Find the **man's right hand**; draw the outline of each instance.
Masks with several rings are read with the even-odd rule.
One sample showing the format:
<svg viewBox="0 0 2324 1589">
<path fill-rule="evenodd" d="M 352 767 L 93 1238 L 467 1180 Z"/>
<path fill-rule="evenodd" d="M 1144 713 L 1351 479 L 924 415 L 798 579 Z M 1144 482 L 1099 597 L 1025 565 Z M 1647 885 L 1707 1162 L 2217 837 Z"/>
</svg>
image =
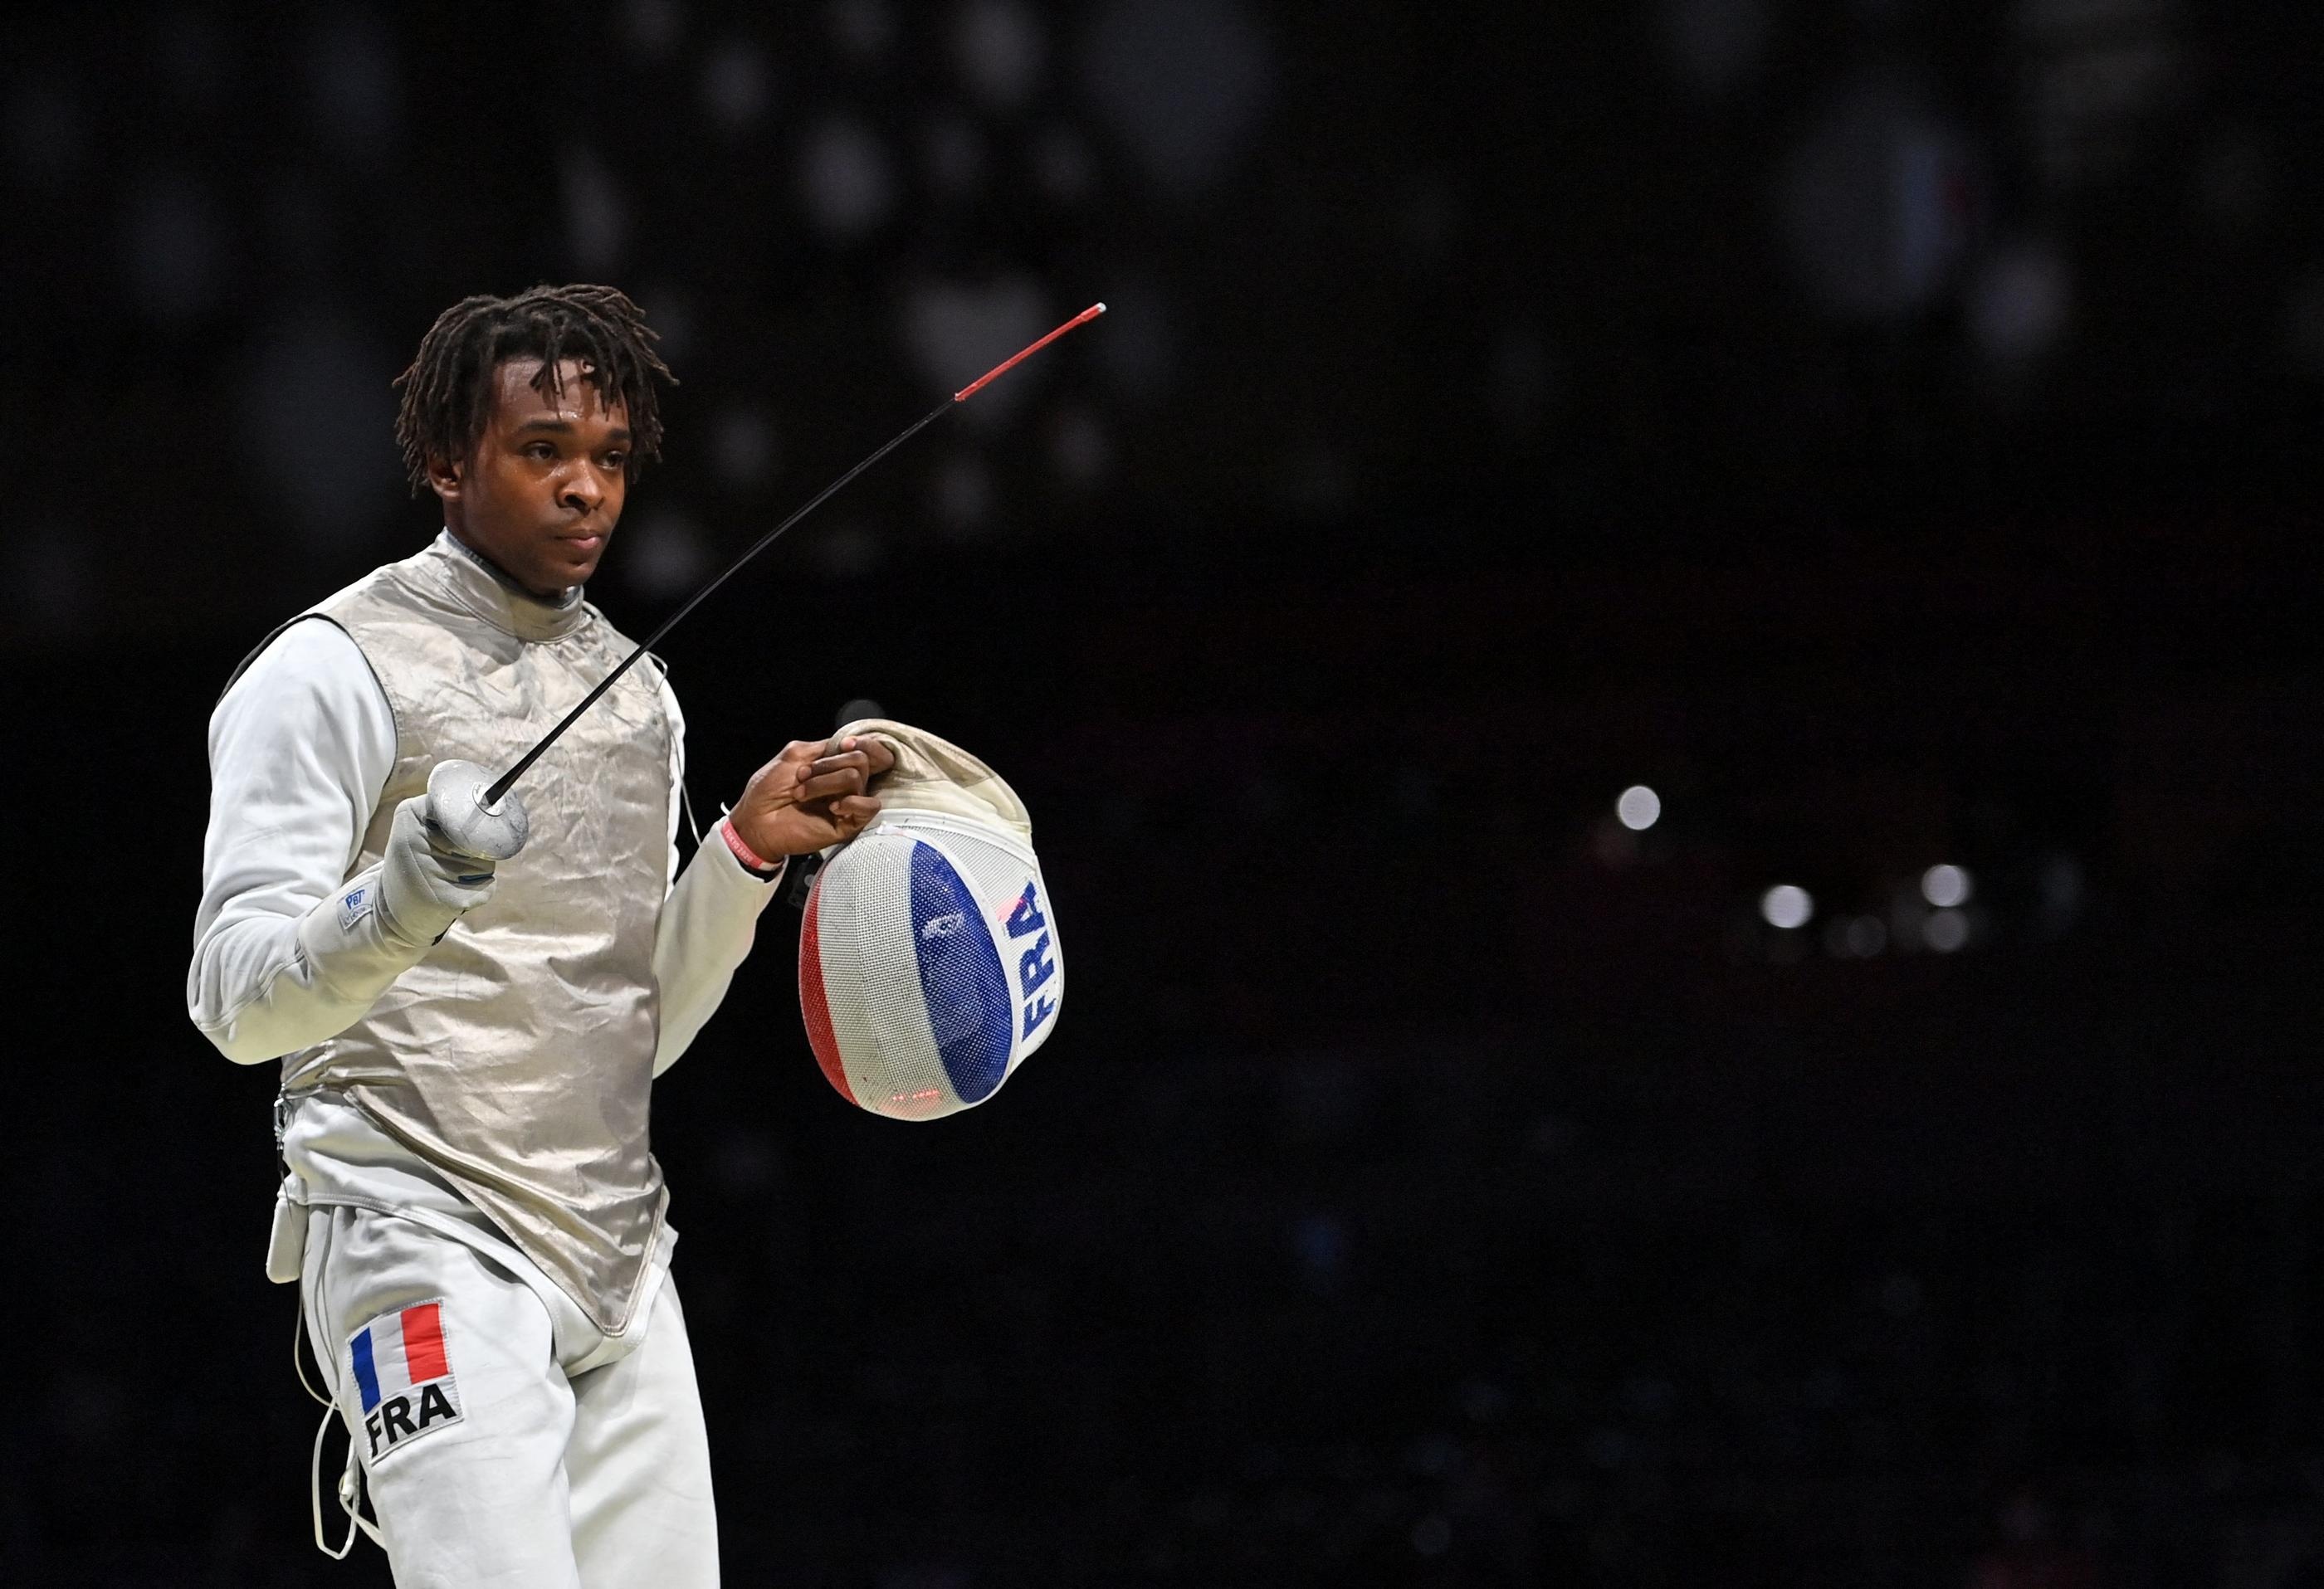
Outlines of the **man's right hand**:
<svg viewBox="0 0 2324 1589">
<path fill-rule="evenodd" d="M 423 794 L 402 801 L 394 813 L 382 863 L 379 908 L 389 934 L 417 949 L 434 944 L 463 914 L 485 901 L 493 888 L 496 863 L 489 859 L 459 854 L 447 848 L 424 820 L 428 800 Z"/>
</svg>

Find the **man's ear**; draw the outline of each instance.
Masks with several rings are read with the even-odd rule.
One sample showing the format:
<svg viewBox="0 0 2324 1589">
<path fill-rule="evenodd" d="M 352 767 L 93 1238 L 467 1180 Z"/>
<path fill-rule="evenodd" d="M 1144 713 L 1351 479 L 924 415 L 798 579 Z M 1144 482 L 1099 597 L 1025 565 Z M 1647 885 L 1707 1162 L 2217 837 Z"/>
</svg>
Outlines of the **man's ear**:
<svg viewBox="0 0 2324 1589">
<path fill-rule="evenodd" d="M 429 483 L 440 500 L 449 502 L 459 501 L 465 470 L 461 464 L 444 458 L 431 458 L 428 464 L 427 472 Z"/>
</svg>

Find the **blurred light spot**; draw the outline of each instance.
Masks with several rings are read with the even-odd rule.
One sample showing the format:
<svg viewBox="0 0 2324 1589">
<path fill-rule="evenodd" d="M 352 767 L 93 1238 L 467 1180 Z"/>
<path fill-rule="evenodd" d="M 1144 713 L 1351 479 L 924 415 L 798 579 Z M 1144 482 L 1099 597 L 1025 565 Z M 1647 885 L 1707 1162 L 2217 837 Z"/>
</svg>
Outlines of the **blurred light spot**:
<svg viewBox="0 0 2324 1589">
<path fill-rule="evenodd" d="M 926 282 L 908 291 L 899 322 L 904 344 L 930 388 L 955 390 L 1040 335 L 1053 323 L 1046 293 L 1032 277 L 1013 273 L 980 285 L 942 281 Z M 965 405 L 966 418 L 988 427 L 1008 417 L 1057 366 L 1055 354 L 1047 354 L 1011 371 Z"/>
<path fill-rule="evenodd" d="M 2324 375 L 2324 273 L 2314 273 L 2292 289 L 2285 306 L 2286 345 L 2295 366 L 2310 375 Z"/>
<path fill-rule="evenodd" d="M 711 547 L 696 522 L 678 508 L 659 504 L 617 531 L 613 554 L 616 569 L 641 593 L 655 600 L 671 600 L 694 591 L 711 572 Z"/>
<path fill-rule="evenodd" d="M 396 502 L 402 472 L 392 435 L 396 402 L 387 377 L 401 363 L 392 352 L 377 345 L 337 314 L 318 311 L 298 315 L 263 335 L 244 376 L 237 411 L 246 445 L 268 495 L 280 503 L 290 522 L 318 544 L 333 549 L 356 545 L 383 510 Z"/>
<path fill-rule="evenodd" d="M 1655 1374 L 1640 1374 L 1627 1380 L 1621 1389 L 1625 1409 L 1635 1417 L 1659 1421 L 1667 1419 L 1677 1404 L 1677 1389 L 1669 1380 Z"/>
<path fill-rule="evenodd" d="M 1523 321 L 1504 326 L 1494 345 L 1489 387 L 1495 412 L 1504 427 L 1514 436 L 1528 436 L 1537 431 L 1543 419 L 1551 386 L 1551 359 L 1539 326 Z"/>
<path fill-rule="evenodd" d="M 859 121 L 843 118 L 825 122 L 807 136 L 801 152 L 801 183 L 810 221 L 829 238 L 843 243 L 856 240 L 885 220 L 892 203 L 892 185 L 887 154 L 873 133 Z"/>
<path fill-rule="evenodd" d="M 1610 868 L 1621 868 L 1637 860 L 1639 847 L 1636 833 L 1625 826 L 1616 815 L 1602 818 L 1593 825 L 1588 847 L 1590 855 L 1600 864 Z"/>
<path fill-rule="evenodd" d="M 1974 885 L 1969 874 L 1960 866 L 1941 864 L 1929 868 L 1923 875 L 1920 881 L 1921 895 L 1932 905 L 1941 909 L 1966 905 L 1972 896 Z"/>
<path fill-rule="evenodd" d="M 2055 344 L 2071 315 L 2071 291 L 2067 262 L 2052 246 L 2023 242 L 1997 250 L 1978 267 L 1967 296 L 1967 323 L 1971 338 L 1988 359 L 2001 364 L 2024 364 L 2039 357 Z"/>
<path fill-rule="evenodd" d="M 834 728 L 837 729 L 852 722 L 868 719 L 889 719 L 890 714 L 881 703 L 875 699 L 867 697 L 856 697 L 849 700 L 841 705 L 834 720 Z"/>
<path fill-rule="evenodd" d="M 581 150 L 570 153 L 563 162 L 562 185 L 568 248 L 575 266 L 585 274 L 598 276 L 611 273 L 619 262 L 627 235 L 628 219 L 624 204 L 610 173 L 591 152 Z"/>
<path fill-rule="evenodd" d="M 1452 1529 L 1449 1521 L 1442 1512 L 1431 1512 L 1415 1525 L 1411 1536 L 1413 1547 L 1419 1555 L 1431 1557 L 1442 1555 L 1449 1548 L 1452 1539 Z"/>
<path fill-rule="evenodd" d="M 658 351 L 672 364 L 683 360 L 692 347 L 696 321 L 694 299 L 690 292 L 670 282 L 657 282 L 644 289 L 636 298 L 650 326 L 659 336 Z"/>
<path fill-rule="evenodd" d="M 704 64 L 701 90 L 704 106 L 710 116 L 730 133 L 742 132 L 761 120 L 770 107 L 772 96 L 769 71 L 761 51 L 751 42 L 732 39 L 721 41 L 710 52 Z"/>
<path fill-rule="evenodd" d="M 1266 39 L 1236 0 L 1108 0 L 1091 28 L 1082 74 L 1088 94 L 1158 184 L 1178 197 L 1194 194 L 1221 179 L 1254 134 L 1270 93 L 1271 66 Z"/>
<path fill-rule="evenodd" d="M 1617 814 L 1623 826 L 1634 831 L 1642 831 L 1654 826 L 1661 815 L 1662 804 L 1658 795 L 1652 788 L 1643 785 L 1634 785 L 1624 790 L 1618 798 L 1616 808 Z"/>
<path fill-rule="evenodd" d="M 1081 489 L 1093 485 L 1106 473 L 1112 461 L 1112 445 L 1100 419 L 1086 409 L 1074 407 L 1058 415 L 1051 428 L 1051 458 L 1059 478 L 1068 484 Z"/>
<path fill-rule="evenodd" d="M 1311 517 L 1325 517 L 1343 509 L 1354 491 L 1354 475 L 1342 450 L 1327 442 L 1317 441 L 1298 448 L 1285 463 L 1281 478 L 1283 501 L 1295 511 Z"/>
<path fill-rule="evenodd" d="M 898 29 L 891 8 L 884 0 L 834 0 L 828 14 L 833 38 L 844 52 L 859 57 L 870 57 L 884 52 L 892 43 Z"/>
<path fill-rule="evenodd" d="M 1922 1284 L 1913 1276 L 1901 1271 L 1890 1275 L 1884 1283 L 1881 1291 L 1881 1305 L 1884 1310 L 1893 1317 L 1900 1318 L 1910 1317 L 1918 1311 L 1923 1304 L 1923 1295 Z"/>
<path fill-rule="evenodd" d="M 1580 1132 L 1570 1121 L 1554 1115 L 1545 1115 L 1537 1119 L 1526 1137 L 1526 1146 L 1528 1153 L 1544 1157 L 1558 1156 L 1571 1151 L 1579 1141 Z"/>
<path fill-rule="evenodd" d="M 665 56 L 678 45 L 684 30 L 684 10 L 677 0 L 626 0 L 622 10 L 622 30 L 627 41 L 647 57 Z"/>
<path fill-rule="evenodd" d="M 1459 1452 L 1458 1445 L 1450 1437 L 1441 1433 L 1430 1433 L 1415 1441 L 1406 1453 L 1405 1465 L 1413 1474 L 1428 1478 L 1441 1477 L 1453 1466 Z"/>
<path fill-rule="evenodd" d="M 134 1401 L 117 1382 L 70 1366 L 51 1369 L 47 1388 L 47 1411 L 50 1427 L 62 1433 L 72 1445 L 85 1448 L 102 1447 L 114 1439 L 134 1414 Z"/>
<path fill-rule="evenodd" d="M 2206 153 L 2196 175 L 2196 201 L 2205 217 L 2218 233 L 2231 236 L 2246 233 L 2259 220 L 2266 208 L 2272 183 L 2267 153 L 2257 134 L 2248 129 L 2236 129 L 2222 134 Z"/>
<path fill-rule="evenodd" d="M 140 310 L 162 321 L 183 322 L 216 306 L 226 272 L 226 223 L 215 198 L 189 170 L 171 170 L 149 173 L 131 186 L 122 233 L 123 262 L 132 299 Z"/>
<path fill-rule="evenodd" d="M 401 95 L 392 36 L 378 17 L 366 11 L 346 9 L 330 12 L 315 22 L 309 41 L 306 66 L 310 110 L 325 142 L 344 155 L 371 161 L 384 158 L 401 138 Z"/>
<path fill-rule="evenodd" d="M 1350 1243 L 1347 1228 L 1340 1219 L 1330 1214 L 1314 1214 L 1297 1219 L 1291 1230 L 1291 1245 L 1301 1276 L 1311 1290 L 1323 1291 L 1334 1287 L 1344 1272 L 1349 1255 Z"/>
<path fill-rule="evenodd" d="M 1876 915 L 1833 917 L 1826 924 L 1823 934 L 1824 946 L 1828 953 L 1837 959 L 1853 960 L 1876 958 L 1887 945 L 1887 928 Z"/>
<path fill-rule="evenodd" d="M 2015 21 L 2022 59 L 2012 65 L 2026 124 L 2023 139 L 2042 178 L 2052 187 L 2071 187 L 2124 170 L 2137 146 L 2140 124 L 2165 106 L 2184 83 L 2180 48 L 2172 37 L 2174 5 L 2144 0 L 2021 0 Z"/>
<path fill-rule="evenodd" d="M 2057 854 L 2045 859 L 2037 876 L 2040 896 L 2040 923 L 2044 933 L 2053 936 L 2068 929 L 2081 911 L 2087 891 L 2081 866 L 2071 855 Z"/>
<path fill-rule="evenodd" d="M 93 592 L 92 559 L 83 538 L 60 525 L 38 524 L 7 537 L 5 587 L 13 608 L 27 629 L 39 635 L 60 636 L 73 630 L 88 614 L 88 602 Z"/>
<path fill-rule="evenodd" d="M 1738 87 L 1759 68 L 1770 27 L 1764 0 L 1665 0 L 1662 15 L 1664 38 L 1674 70 L 1682 81 L 1705 97 L 1722 96 Z"/>
<path fill-rule="evenodd" d="M 1780 184 L 1780 210 L 1788 247 L 1800 277 L 1829 311 L 1844 317 L 1870 320 L 1895 317 L 1929 306 L 1950 280 L 1965 248 L 1975 204 L 1966 149 L 1962 137 L 1900 88 L 1868 81 L 1843 94 L 1787 159 Z"/>
<path fill-rule="evenodd" d="M 1891 942 L 1899 953 L 1916 952 L 1923 945 L 1921 927 L 1927 915 L 1927 907 L 1914 886 L 1901 887 L 1892 896 L 1887 923 Z"/>
<path fill-rule="evenodd" d="M 1117 392 L 1136 401 L 1150 401 L 1161 396 L 1171 383 L 1175 370 L 1175 317 L 1168 301 L 1150 284 L 1131 280 L 1106 295 L 1108 335 L 1093 344 L 1090 351 Z"/>
<path fill-rule="evenodd" d="M 973 125 L 959 116 L 946 116 L 930 125 L 925 137 L 926 164 L 931 187 L 941 196 L 954 199 L 970 197 L 982 186 L 985 170 L 984 142 Z"/>
<path fill-rule="evenodd" d="M 971 0 L 959 13 L 953 38 L 958 69 L 974 95 L 987 106 L 1011 109 L 1022 104 L 1036 86 L 1046 60 L 1047 45 L 1037 19 L 1019 0 Z"/>
<path fill-rule="evenodd" d="M 208 109 L 221 101 L 226 87 L 226 51 L 215 18 L 189 5 L 171 9 L 153 22 L 150 37 L 159 68 L 180 102 Z"/>
<path fill-rule="evenodd" d="M 1095 163 L 1084 140 L 1074 132 L 1060 128 L 1045 133 L 1035 149 L 1033 158 L 1034 182 L 1042 193 L 1055 202 L 1070 203 L 1087 197 L 1095 187 Z"/>
<path fill-rule="evenodd" d="M 935 510 L 941 521 L 955 532 L 973 531 L 982 527 L 991 513 L 992 490 L 989 468 L 976 454 L 964 452 L 950 455 L 937 469 L 935 480 Z"/>
<path fill-rule="evenodd" d="M 1425 269 L 1440 267 L 1447 262 L 1461 223 L 1461 206 L 1451 181 L 1440 173 L 1433 173 L 1417 179 L 1396 213 L 1406 257 L 1416 268 Z"/>
<path fill-rule="evenodd" d="M 1611 1470 L 1623 1466 L 1631 1457 L 1635 1444 L 1627 1434 L 1618 1428 L 1601 1428 L 1592 1431 L 1584 1438 L 1583 1450 L 1588 1460 L 1600 1469 Z"/>
<path fill-rule="evenodd" d="M 1969 923 L 1966 914 L 1958 909 L 1940 909 L 1932 914 L 1922 927 L 1923 940 L 1929 948 L 1940 953 L 1951 953 L 1965 946 L 1969 937 Z"/>
<path fill-rule="evenodd" d="M 885 548 L 881 537 L 869 527 L 854 520 L 826 527 L 821 536 L 808 538 L 809 553 L 820 572 L 831 578 L 850 579 L 860 577 L 875 570 L 883 559 Z"/>
<path fill-rule="evenodd" d="M 777 450 L 772 422 L 764 411 L 757 409 L 735 409 L 720 415 L 711 429 L 711 455 L 714 469 L 724 483 L 737 490 L 749 490 L 763 484 L 774 470 Z"/>
<path fill-rule="evenodd" d="M 1804 889 L 1790 885 L 1779 885 L 1767 890 L 1760 901 L 1760 913 L 1764 920 L 1771 925 L 1783 930 L 1793 930 L 1804 925 L 1813 914 L 1813 899 Z"/>
<path fill-rule="evenodd" d="M 20 175 L 29 182 L 44 188 L 62 181 L 77 173 L 86 156 L 88 130 L 78 94 L 69 77 L 58 68 L 43 67 L 11 84 L 7 106 L 7 128 L 10 159 Z"/>
<path fill-rule="evenodd" d="M 770 1134 L 737 1127 L 731 1129 L 714 1153 L 714 1171 L 724 1190 L 737 1197 L 761 1193 L 772 1185 L 780 1168 L 780 1155 Z"/>
</svg>

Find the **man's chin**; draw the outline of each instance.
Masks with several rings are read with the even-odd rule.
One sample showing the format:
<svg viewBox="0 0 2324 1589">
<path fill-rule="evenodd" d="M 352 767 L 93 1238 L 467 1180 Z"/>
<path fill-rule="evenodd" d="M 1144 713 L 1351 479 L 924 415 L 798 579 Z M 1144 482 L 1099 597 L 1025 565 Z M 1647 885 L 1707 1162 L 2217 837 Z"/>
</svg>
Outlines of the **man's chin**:
<svg viewBox="0 0 2324 1589">
<path fill-rule="evenodd" d="M 560 588 L 584 583 L 594 575 L 601 559 L 608 537 L 600 536 L 585 538 L 560 538 L 545 562 L 546 569 Z"/>
</svg>

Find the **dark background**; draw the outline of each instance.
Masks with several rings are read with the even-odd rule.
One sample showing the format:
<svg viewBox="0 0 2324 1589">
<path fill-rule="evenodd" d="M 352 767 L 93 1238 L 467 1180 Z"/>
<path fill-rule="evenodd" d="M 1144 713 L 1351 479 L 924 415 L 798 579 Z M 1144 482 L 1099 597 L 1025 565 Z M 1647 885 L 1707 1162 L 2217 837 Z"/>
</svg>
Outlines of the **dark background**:
<svg viewBox="0 0 2324 1589">
<path fill-rule="evenodd" d="M 641 485 L 593 598 L 634 634 L 795 502 L 991 359 L 1097 298 L 1113 308 L 838 500 L 663 647 L 689 714 L 697 805 L 862 696 L 980 751 L 1028 798 L 1070 952 L 1074 996 L 1056 1038 L 992 1105 L 924 1128 L 853 1113 L 819 1079 L 798 1032 L 785 908 L 656 1111 L 716 1460 L 730 1582 L 908 1589 L 1113 1584 L 2311 1585 L 2324 1581 L 2324 1283 L 2315 1156 L 2324 844 L 2315 486 L 2324 398 L 2323 11 L 2256 0 L 1681 0 L 1587 5 L 1141 0 L 242 7 L 51 7 L 13 27 L 1 78 L 0 428 L 15 445 L 0 562 L 9 772 L 8 1431 L 0 1443 L 0 1579 L 31 1585 L 383 1584 L 376 1550 L 332 1567 L 305 1544 L 310 1409 L 290 1373 L 291 1294 L 263 1282 L 272 1070 L 229 1067 L 185 1023 L 180 988 L 200 867 L 206 714 L 234 662 L 276 621 L 433 532 L 398 480 L 389 381 L 444 305 L 550 278 L 616 280 L 648 306 L 678 373 L 666 465 Z M 1935 913 L 1922 877 L 1966 868 L 1971 898 Z M 1801 927 L 1765 919 L 1779 884 L 1812 896 Z M 1614 816 L 1635 784 L 1662 801 L 1643 832 Z"/>
</svg>

